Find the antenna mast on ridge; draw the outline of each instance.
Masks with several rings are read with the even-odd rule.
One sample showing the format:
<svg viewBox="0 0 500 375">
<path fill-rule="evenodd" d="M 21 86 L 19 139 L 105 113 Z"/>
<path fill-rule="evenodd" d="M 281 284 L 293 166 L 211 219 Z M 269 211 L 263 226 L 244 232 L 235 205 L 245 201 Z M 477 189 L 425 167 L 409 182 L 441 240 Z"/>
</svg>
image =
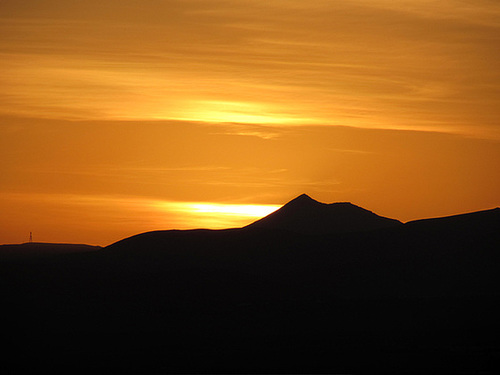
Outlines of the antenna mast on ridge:
<svg viewBox="0 0 500 375">
<path fill-rule="evenodd" d="M 32 233 L 33 232 L 30 232 L 29 243 L 32 243 L 33 242 Z"/>
</svg>

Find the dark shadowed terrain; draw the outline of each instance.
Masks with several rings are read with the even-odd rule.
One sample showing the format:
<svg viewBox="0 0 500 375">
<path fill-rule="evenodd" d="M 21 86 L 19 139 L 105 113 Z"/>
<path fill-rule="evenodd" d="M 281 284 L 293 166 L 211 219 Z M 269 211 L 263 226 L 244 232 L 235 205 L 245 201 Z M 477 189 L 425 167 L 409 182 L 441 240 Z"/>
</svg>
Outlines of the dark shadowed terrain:
<svg viewBox="0 0 500 375">
<path fill-rule="evenodd" d="M 105 248 L 73 247 L 41 256 L 37 247 L 36 256 L 4 256 L 15 248 L 0 246 L 0 276 L 2 299 L 3 342 L 9 347 L 3 353 L 0 371 L 7 373 L 39 372 L 43 370 L 118 373 L 309 373 L 411 372 L 496 373 L 500 367 L 500 209 L 402 224 L 348 203 L 324 204 L 302 195 L 267 217 L 242 229 L 149 232 L 125 239 Z"/>
</svg>

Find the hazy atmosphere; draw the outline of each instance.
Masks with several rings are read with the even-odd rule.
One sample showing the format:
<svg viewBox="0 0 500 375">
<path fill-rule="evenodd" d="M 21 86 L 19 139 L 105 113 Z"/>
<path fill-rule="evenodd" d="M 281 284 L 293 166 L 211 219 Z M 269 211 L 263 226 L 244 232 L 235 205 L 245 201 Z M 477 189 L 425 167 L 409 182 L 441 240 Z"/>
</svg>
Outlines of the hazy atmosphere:
<svg viewBox="0 0 500 375">
<path fill-rule="evenodd" d="M 0 244 L 26 242 L 31 231 L 35 241 L 84 243 L 105 245 L 137 233 L 156 229 L 223 228 L 245 225 L 269 213 L 303 192 L 323 202 L 349 201 L 379 214 L 404 221 L 500 207 L 500 3 L 494 1 L 355 0 L 351 1 L 253 0 L 81 0 L 0 0 Z"/>
</svg>

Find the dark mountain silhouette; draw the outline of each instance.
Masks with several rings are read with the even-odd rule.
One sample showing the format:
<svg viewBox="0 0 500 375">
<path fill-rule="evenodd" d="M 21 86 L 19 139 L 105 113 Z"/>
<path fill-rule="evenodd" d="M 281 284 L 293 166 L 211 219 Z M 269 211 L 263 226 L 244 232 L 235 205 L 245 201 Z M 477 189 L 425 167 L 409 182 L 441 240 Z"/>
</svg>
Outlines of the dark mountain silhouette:
<svg viewBox="0 0 500 375">
<path fill-rule="evenodd" d="M 402 224 L 401 222 L 376 215 L 370 211 L 364 209 L 347 202 L 327 204 L 319 202 L 311 198 L 307 194 L 302 194 L 288 203 L 278 210 L 271 214 L 249 225 L 248 227 L 255 228 L 262 228 L 286 230 L 307 234 L 329 234 L 364 231 L 393 227 Z"/>
<path fill-rule="evenodd" d="M 292 201 L 273 214 L 244 228 L 224 230 L 157 231 L 140 234 L 123 240 L 97 251 L 56 254 L 44 257 L 21 257 L 0 259 L 0 284 L 3 306 L 4 337 L 10 343 L 1 366 L 8 371 L 22 373 L 44 369 L 63 372 L 178 373 L 243 373 L 436 372 L 486 373 L 499 371 L 500 334 L 500 209 L 401 224 L 350 204 L 321 204 L 304 195 Z"/>
</svg>

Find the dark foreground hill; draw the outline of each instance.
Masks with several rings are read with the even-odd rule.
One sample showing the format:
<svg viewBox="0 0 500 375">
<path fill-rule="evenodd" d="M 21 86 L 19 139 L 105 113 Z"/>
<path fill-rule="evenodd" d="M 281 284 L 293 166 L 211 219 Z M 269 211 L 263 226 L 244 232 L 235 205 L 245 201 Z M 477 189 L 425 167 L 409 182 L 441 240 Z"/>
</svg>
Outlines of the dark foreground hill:
<svg viewBox="0 0 500 375">
<path fill-rule="evenodd" d="M 444 372 L 481 373 L 498 371 L 500 356 L 499 322 L 500 300 L 500 209 L 404 224 L 383 218 L 353 205 L 325 205 L 302 196 L 273 215 L 245 228 L 225 230 L 160 231 L 141 234 L 121 241 L 99 251 L 28 259 L 8 259 L 0 263 L 5 335 L 10 345 L 2 363 L 6 370 L 23 372 L 47 369 L 62 371 L 160 373 L 336 373 L 355 372 Z M 307 216 L 322 229 L 316 232 L 312 224 L 305 232 L 297 223 L 307 222 Z"/>
</svg>

